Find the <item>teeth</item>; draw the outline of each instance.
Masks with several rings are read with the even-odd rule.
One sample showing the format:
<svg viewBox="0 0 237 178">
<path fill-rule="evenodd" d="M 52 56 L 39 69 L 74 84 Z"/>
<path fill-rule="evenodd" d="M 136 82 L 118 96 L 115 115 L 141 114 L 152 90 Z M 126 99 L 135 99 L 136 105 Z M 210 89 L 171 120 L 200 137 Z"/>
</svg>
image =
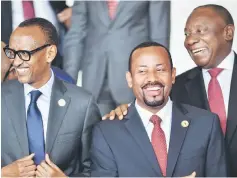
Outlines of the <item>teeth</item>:
<svg viewBox="0 0 237 178">
<path fill-rule="evenodd" d="M 146 89 L 149 91 L 156 91 L 160 89 L 162 87 L 150 87 Z"/>
<path fill-rule="evenodd" d="M 19 73 L 23 73 L 27 71 L 29 69 L 25 68 L 18 68 L 17 70 Z"/>
<path fill-rule="evenodd" d="M 198 49 L 192 50 L 192 53 L 197 53 L 202 51 L 206 49 L 207 48 L 200 48 Z"/>
</svg>

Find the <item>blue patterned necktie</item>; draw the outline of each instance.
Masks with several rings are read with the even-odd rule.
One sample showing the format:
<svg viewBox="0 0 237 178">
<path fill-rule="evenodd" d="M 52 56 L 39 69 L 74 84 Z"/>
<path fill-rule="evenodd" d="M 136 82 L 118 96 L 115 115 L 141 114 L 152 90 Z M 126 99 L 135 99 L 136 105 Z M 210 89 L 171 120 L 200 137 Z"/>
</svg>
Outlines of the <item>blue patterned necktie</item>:
<svg viewBox="0 0 237 178">
<path fill-rule="evenodd" d="M 42 93 L 40 91 L 36 90 L 30 92 L 31 96 L 31 100 L 30 104 L 28 108 L 27 115 L 27 125 L 28 139 L 30 155 L 31 153 L 35 153 L 34 160 L 35 164 L 38 165 L 42 162 L 41 161 L 45 159 L 44 139 L 44 134 L 43 125 L 42 116 L 36 103 L 38 99 Z"/>
</svg>

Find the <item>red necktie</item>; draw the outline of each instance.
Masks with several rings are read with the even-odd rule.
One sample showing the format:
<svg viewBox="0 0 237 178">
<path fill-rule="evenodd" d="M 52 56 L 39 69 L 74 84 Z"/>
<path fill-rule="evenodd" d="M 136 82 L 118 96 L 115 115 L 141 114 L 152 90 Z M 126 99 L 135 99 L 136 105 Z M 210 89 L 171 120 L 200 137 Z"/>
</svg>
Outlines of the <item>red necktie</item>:
<svg viewBox="0 0 237 178">
<path fill-rule="evenodd" d="M 32 1 L 22 1 L 22 5 L 24 14 L 24 18 L 25 20 L 30 19 L 35 17 L 35 15 L 33 3 Z"/>
<path fill-rule="evenodd" d="M 160 126 L 161 121 L 162 121 L 157 115 L 153 115 L 150 119 L 150 120 L 154 125 L 154 127 L 152 133 L 151 139 L 152 145 L 158 161 L 160 167 L 162 172 L 163 176 L 166 176 L 167 158 L 167 148 L 165 136 L 164 132 Z"/>
<path fill-rule="evenodd" d="M 209 83 L 208 90 L 208 95 L 209 105 L 212 112 L 217 114 L 219 117 L 222 130 L 225 135 L 226 129 L 226 113 L 225 109 L 224 100 L 221 88 L 219 82 L 218 83 L 217 77 L 223 69 L 217 68 L 213 68 L 208 71 L 211 77 L 211 79 Z"/>
<path fill-rule="evenodd" d="M 108 9 L 110 18 L 113 20 L 115 16 L 116 11 L 118 3 L 118 1 L 116 0 L 107 0 Z"/>
</svg>

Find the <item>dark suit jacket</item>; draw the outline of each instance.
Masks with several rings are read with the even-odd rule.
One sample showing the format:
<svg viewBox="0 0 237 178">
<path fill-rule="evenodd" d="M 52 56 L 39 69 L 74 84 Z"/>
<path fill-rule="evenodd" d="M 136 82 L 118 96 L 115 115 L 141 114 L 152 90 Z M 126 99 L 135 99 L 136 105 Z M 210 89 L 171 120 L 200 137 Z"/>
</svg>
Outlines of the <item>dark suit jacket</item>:
<svg viewBox="0 0 237 178">
<path fill-rule="evenodd" d="M 204 84 L 204 81 L 201 68 L 196 67 L 176 77 L 176 81 L 173 87 L 172 92 L 172 99 L 175 101 L 192 105 L 203 109 L 210 110 L 209 106 L 206 92 Z M 229 165 L 228 176 L 232 176 L 237 177 L 237 56 L 235 53 L 235 60 L 233 70 L 229 100 L 228 114 L 227 119 L 227 130 L 226 134 L 225 139 L 227 150 L 228 161 Z"/>
<path fill-rule="evenodd" d="M 176 177 L 189 175 L 196 170 L 197 176 L 202 177 L 206 176 L 210 177 L 223 176 L 227 176 L 226 165 L 226 160 L 223 135 L 222 135 L 219 121 L 217 116 L 209 112 L 192 106 L 176 104 L 173 104 L 171 134 L 168 154 L 167 173 L 167 177 L 174 176 Z M 122 121 L 118 120 L 111 121 L 107 120 L 99 123 L 93 130 L 93 137 L 91 149 L 91 154 L 92 164 L 91 169 L 92 171 L 91 176 L 101 176 L 105 177 L 109 176 L 136 177 L 158 177 L 162 176 L 156 157 L 146 131 L 133 103 L 129 109 L 128 114 Z M 183 120 L 187 120 L 189 122 L 189 126 L 185 128 L 180 125 Z"/>
<path fill-rule="evenodd" d="M 73 78 L 66 73 L 66 72 L 61 69 L 57 67 L 52 66 L 51 68 L 53 71 L 56 77 L 61 80 L 72 84 L 76 84 L 76 83 Z"/>
<path fill-rule="evenodd" d="M 100 115 L 97 107 L 90 94 L 75 85 L 66 83 L 61 81 L 55 77 L 55 80 L 53 85 L 48 122 L 46 142 L 45 146 L 46 153 L 48 153 L 54 163 L 69 176 L 77 176 L 82 172 L 89 176 L 90 161 L 89 156 L 89 151 L 91 142 L 92 126 L 100 120 Z M 15 80 L 12 81 L 8 81 L 2 84 L 1 99 L 1 165 L 2 167 L 7 165 L 22 157 L 29 155 L 28 140 L 27 136 L 26 117 L 24 99 L 24 86 Z M 66 102 L 65 106 L 59 106 L 58 101 L 63 98 Z"/>
<path fill-rule="evenodd" d="M 4 43 L 9 44 L 9 42 L 10 36 L 13 30 L 12 23 L 13 23 L 12 14 L 12 5 L 11 1 L 1 1 L 1 41 L 6 42 Z M 53 2 L 50 1 L 50 4 L 53 9 L 55 13 L 55 15 L 62 10 L 68 6 L 65 5 L 65 1 L 61 1 Z M 62 68 L 62 57 L 58 52 L 57 55 L 55 59 L 52 64 L 60 68 Z"/>
</svg>

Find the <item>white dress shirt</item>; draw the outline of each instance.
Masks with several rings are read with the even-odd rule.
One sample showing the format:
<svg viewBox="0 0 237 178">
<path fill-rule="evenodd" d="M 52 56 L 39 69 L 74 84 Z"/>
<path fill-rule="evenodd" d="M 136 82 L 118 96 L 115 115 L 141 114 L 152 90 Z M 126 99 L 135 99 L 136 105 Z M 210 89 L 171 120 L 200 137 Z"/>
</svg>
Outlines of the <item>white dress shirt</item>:
<svg viewBox="0 0 237 178">
<path fill-rule="evenodd" d="M 33 88 L 32 86 L 28 84 L 24 84 L 24 92 L 25 100 L 26 118 L 27 116 L 27 112 L 30 102 L 31 99 L 30 92 L 34 90 L 38 90 L 42 93 L 40 97 L 39 97 L 37 101 L 37 105 L 41 113 L 43 122 L 44 135 L 44 139 L 46 142 L 46 137 L 48 121 L 49 112 L 51 95 L 53 83 L 54 83 L 54 75 L 51 69 L 51 76 L 48 82 L 40 88 L 38 89 Z"/>
<path fill-rule="evenodd" d="M 48 0 L 33 0 L 35 15 L 37 17 L 39 17 L 44 18 L 48 20 L 58 29 L 58 22 L 55 13 L 52 8 Z M 12 5 L 12 20 L 13 24 L 12 25 L 14 31 L 15 29 L 19 24 L 25 20 L 24 18 L 24 14 L 22 4 L 22 0 L 13 0 L 15 1 L 11 1 Z"/>
<path fill-rule="evenodd" d="M 226 114 L 228 114 L 228 110 L 229 98 L 231 83 L 233 69 L 234 61 L 235 56 L 233 51 L 231 51 L 229 55 L 216 67 L 219 68 L 223 68 L 223 70 L 217 77 L 217 79 L 220 85 L 224 99 L 224 102 Z M 210 69 L 202 69 L 203 77 L 204 79 L 205 87 L 207 95 L 208 97 L 208 86 L 211 79 L 211 77 L 208 71 Z"/>
<path fill-rule="evenodd" d="M 165 106 L 157 113 L 155 114 L 160 117 L 162 121 L 161 123 L 161 127 L 164 132 L 166 140 L 167 150 L 168 153 L 169 146 L 171 129 L 172 117 L 172 106 L 173 104 L 171 100 L 169 99 Z M 152 115 L 155 115 L 138 105 L 137 100 L 135 103 L 135 106 L 144 126 L 148 136 L 151 142 L 151 137 L 154 126 L 152 122 L 150 122 L 150 119 Z"/>
</svg>

